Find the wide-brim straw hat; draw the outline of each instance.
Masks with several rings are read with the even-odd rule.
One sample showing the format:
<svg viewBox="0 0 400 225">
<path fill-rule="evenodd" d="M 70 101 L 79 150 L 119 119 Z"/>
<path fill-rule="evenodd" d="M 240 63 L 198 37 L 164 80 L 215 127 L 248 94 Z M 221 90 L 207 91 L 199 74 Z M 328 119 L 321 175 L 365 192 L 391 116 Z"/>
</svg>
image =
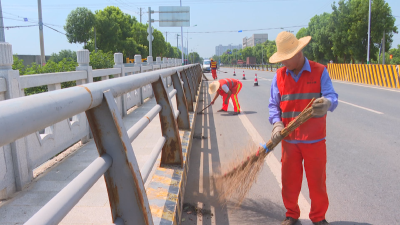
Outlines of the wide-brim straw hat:
<svg viewBox="0 0 400 225">
<path fill-rule="evenodd" d="M 296 55 L 299 52 L 308 44 L 311 39 L 311 36 L 308 36 L 298 39 L 293 34 L 289 32 L 284 31 L 280 33 L 279 33 L 276 39 L 277 52 L 272 55 L 269 59 L 270 64 L 271 63 L 276 63 L 284 61 L 290 59 Z"/>
<path fill-rule="evenodd" d="M 209 86 L 209 94 L 213 94 L 219 89 L 220 85 L 219 81 L 213 81 Z"/>
</svg>

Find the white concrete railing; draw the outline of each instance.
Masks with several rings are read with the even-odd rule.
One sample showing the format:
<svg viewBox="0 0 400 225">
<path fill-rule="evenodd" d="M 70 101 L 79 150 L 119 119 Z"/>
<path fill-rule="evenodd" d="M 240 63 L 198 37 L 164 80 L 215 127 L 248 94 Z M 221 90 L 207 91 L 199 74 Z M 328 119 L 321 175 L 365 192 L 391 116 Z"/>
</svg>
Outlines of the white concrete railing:
<svg viewBox="0 0 400 225">
<path fill-rule="evenodd" d="M 52 125 L 40 131 L 33 133 L 10 144 L 4 146 L 0 146 L 0 199 L 5 199 L 13 193 L 20 190 L 33 179 L 33 170 L 54 156 L 81 140 L 84 144 L 88 140 L 90 131 L 85 113 L 83 112 L 70 118 Z M 0 101 L 7 101 L 7 100 L 24 96 L 24 89 L 39 86 L 47 85 L 49 91 L 60 90 L 62 82 L 76 81 L 76 85 L 80 85 L 93 82 L 93 77 L 101 77 L 101 80 L 108 80 L 112 74 L 114 78 L 126 76 L 133 76 L 142 72 L 177 66 L 181 63 L 167 63 L 167 58 L 161 63 L 161 58 L 157 57 L 156 62 L 138 63 L 131 67 L 127 64 L 123 64 L 122 53 L 115 53 L 114 58 L 115 64 L 113 68 L 93 70 L 89 64 L 88 50 L 83 50 L 77 51 L 78 64 L 77 71 L 42 74 L 37 74 L 20 76 L 18 71 L 12 69 L 12 59 L 11 46 L 7 43 L 0 43 L 0 51 L 7 53 L 0 56 Z M 119 110 L 123 116 L 127 116 L 127 112 L 131 107 L 141 105 L 145 99 L 153 96 L 151 85 L 147 85 L 121 96 L 115 98 Z M 167 82 L 167 86 L 173 85 L 170 78 Z M 139 59 L 135 62 L 141 62 L 141 55 L 136 55 Z M 151 56 L 147 60 L 152 60 Z"/>
</svg>

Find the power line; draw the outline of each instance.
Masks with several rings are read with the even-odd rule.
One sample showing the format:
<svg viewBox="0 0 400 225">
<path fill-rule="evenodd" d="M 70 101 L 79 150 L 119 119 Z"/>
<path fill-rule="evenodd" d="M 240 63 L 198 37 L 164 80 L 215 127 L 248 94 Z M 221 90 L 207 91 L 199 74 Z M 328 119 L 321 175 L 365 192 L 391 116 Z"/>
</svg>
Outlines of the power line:
<svg viewBox="0 0 400 225">
<path fill-rule="evenodd" d="M 1 18 L 8 19 L 16 21 L 19 21 L 27 23 L 33 23 L 35 24 L 40 23 L 38 21 L 27 17 L 23 17 L 13 14 L 4 12 L 2 12 L 8 14 L 13 15 L 19 18 L 23 18 L 21 19 L 17 19 L 15 18 L 5 17 L 4 16 Z M 48 25 L 60 27 L 64 27 L 60 25 L 46 23 Z M 31 21 L 27 20 L 25 20 L 25 18 L 28 19 L 33 20 Z M 33 21 L 34 21 L 35 22 L 31 22 Z"/>
<path fill-rule="evenodd" d="M 309 25 L 300 25 L 298 26 L 280 27 L 271 28 L 253 29 L 241 30 L 242 32 L 255 31 L 271 30 L 282 29 L 294 28 L 301 27 L 306 27 Z M 194 32 L 186 32 L 189 33 L 194 33 L 192 34 L 199 33 L 236 33 L 239 31 L 237 30 L 228 30 L 226 31 L 212 31 Z M 180 34 L 180 32 L 167 32 L 170 33 L 176 33 Z"/>
<path fill-rule="evenodd" d="M 0 27 L 1 28 L 8 28 L 6 29 L 13 28 L 19 28 L 26 27 L 30 27 L 39 26 L 37 25 L 27 25 L 23 26 L 8 26 Z"/>
<path fill-rule="evenodd" d="M 66 35 L 66 34 L 51 27 L 47 25 L 43 24 L 45 26 L 55 31 L 64 35 Z"/>
</svg>

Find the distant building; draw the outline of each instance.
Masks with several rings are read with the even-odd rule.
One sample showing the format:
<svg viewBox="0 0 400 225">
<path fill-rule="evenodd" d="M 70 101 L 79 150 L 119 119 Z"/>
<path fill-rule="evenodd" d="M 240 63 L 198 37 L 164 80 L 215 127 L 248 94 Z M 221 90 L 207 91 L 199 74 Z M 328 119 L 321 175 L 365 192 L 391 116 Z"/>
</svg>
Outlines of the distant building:
<svg viewBox="0 0 400 225">
<path fill-rule="evenodd" d="M 248 37 L 243 38 L 243 48 L 248 47 L 254 47 L 255 45 L 263 43 L 268 40 L 268 34 L 253 34 L 251 37 L 247 38 Z"/>
<path fill-rule="evenodd" d="M 187 48 L 185 47 L 183 47 L 183 52 L 185 54 L 189 54 L 187 52 Z M 179 50 L 181 50 L 182 52 L 182 46 L 179 46 Z"/>
<path fill-rule="evenodd" d="M 18 58 L 23 60 L 24 67 L 25 66 L 27 66 L 34 62 L 40 65 L 41 63 L 41 55 L 16 55 Z M 45 56 L 46 63 L 50 58 L 51 56 Z"/>
<path fill-rule="evenodd" d="M 242 45 L 241 44 L 237 45 L 231 45 L 231 44 L 226 46 L 222 46 L 220 43 L 220 45 L 215 47 L 215 55 L 220 56 L 222 55 L 228 50 L 238 49 L 238 50 L 242 48 Z"/>
</svg>

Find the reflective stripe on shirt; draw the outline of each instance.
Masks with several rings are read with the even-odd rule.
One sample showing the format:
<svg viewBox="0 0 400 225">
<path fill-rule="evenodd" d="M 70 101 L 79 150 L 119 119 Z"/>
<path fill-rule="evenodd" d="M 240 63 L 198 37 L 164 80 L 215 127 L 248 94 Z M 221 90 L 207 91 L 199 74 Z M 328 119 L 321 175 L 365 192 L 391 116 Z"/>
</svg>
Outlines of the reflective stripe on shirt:
<svg viewBox="0 0 400 225">
<path fill-rule="evenodd" d="M 321 97 L 321 93 L 300 93 L 296 94 L 292 94 L 284 95 L 281 97 L 281 101 L 297 100 L 308 99 L 317 98 Z"/>
</svg>

